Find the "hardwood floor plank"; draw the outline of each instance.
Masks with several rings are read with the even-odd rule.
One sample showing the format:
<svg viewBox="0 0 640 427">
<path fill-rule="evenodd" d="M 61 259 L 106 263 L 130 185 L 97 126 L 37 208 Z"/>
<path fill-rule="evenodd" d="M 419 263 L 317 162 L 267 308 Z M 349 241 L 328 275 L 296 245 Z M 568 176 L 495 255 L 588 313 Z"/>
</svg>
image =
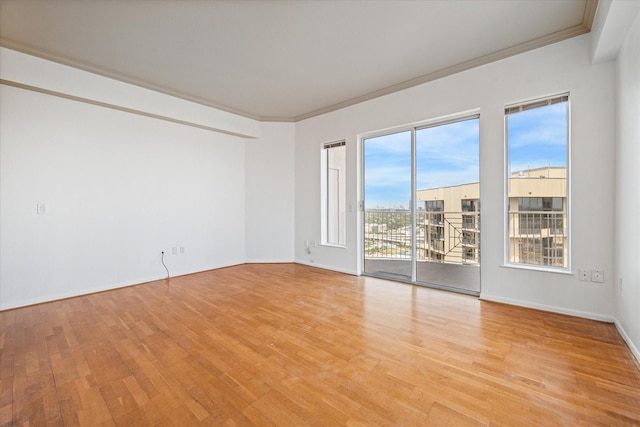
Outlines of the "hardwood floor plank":
<svg viewBox="0 0 640 427">
<path fill-rule="evenodd" d="M 215 425 L 226 426 L 378 425 L 533 426 L 547 425 L 640 426 L 640 370 L 614 325 L 483 301 L 476 298 L 367 277 L 356 277 L 294 264 L 250 264 L 190 275 L 34 306 L 0 312 L 0 425 L 77 426 Z"/>
</svg>

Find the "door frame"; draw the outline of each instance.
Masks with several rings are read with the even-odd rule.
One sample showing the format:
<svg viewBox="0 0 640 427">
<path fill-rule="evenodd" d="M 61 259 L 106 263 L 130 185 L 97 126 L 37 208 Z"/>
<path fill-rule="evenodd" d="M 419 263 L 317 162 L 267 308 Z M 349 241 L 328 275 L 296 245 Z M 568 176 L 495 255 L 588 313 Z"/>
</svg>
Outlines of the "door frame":
<svg viewBox="0 0 640 427">
<path fill-rule="evenodd" d="M 356 274 L 375 277 L 423 286 L 479 296 L 480 292 L 433 283 L 417 281 L 417 224 L 416 205 L 417 191 L 416 178 L 417 174 L 416 165 L 416 132 L 421 129 L 453 123 L 476 118 L 480 121 L 480 108 L 465 111 L 421 121 L 406 124 L 363 133 L 357 135 L 357 177 L 358 181 L 357 190 L 358 203 L 357 228 L 357 254 L 358 262 Z M 411 243 L 411 280 L 401 280 L 365 272 L 365 235 L 364 231 L 365 221 L 365 181 L 364 177 L 365 169 L 365 161 L 364 156 L 365 140 L 408 131 L 411 133 L 411 196 L 410 207 L 412 232 Z M 478 146 L 479 168 L 481 164 L 480 159 L 481 152 Z M 481 268 L 481 254 L 479 254 L 479 268 Z M 479 133 L 479 145 L 481 142 L 481 127 Z M 481 280 L 477 287 L 481 290 Z M 479 173 L 479 183 L 481 174 Z M 483 235 L 480 231 L 479 236 Z"/>
</svg>

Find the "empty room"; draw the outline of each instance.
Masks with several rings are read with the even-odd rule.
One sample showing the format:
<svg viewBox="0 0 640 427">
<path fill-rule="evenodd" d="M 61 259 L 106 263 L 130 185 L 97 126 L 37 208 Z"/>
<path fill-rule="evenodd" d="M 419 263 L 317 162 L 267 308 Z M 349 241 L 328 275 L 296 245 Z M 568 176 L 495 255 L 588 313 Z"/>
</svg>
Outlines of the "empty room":
<svg viewBox="0 0 640 427">
<path fill-rule="evenodd" d="M 640 426 L 640 419 L 640 194 L 640 0 L 225 1 L 219 0 L 0 0 L 0 426 L 574 426 Z"/>
</svg>

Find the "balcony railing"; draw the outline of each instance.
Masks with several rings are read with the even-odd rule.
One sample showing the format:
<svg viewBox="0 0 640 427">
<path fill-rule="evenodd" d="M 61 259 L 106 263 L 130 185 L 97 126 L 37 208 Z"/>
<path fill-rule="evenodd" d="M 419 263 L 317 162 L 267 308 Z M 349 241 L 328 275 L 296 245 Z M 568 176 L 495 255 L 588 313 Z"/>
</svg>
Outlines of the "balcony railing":
<svg viewBox="0 0 640 427">
<path fill-rule="evenodd" d="M 365 256 L 368 258 L 399 258 L 404 259 L 411 258 L 412 235 L 411 230 L 411 214 L 409 211 L 397 210 L 365 210 Z M 420 234 L 420 230 L 418 230 L 418 238 L 424 240 L 424 236 Z"/>
<path fill-rule="evenodd" d="M 509 212 L 509 236 L 515 238 L 526 236 L 543 237 L 552 237 L 556 236 L 561 237 L 566 237 L 566 227 L 565 229 L 566 216 L 564 212 L 541 212 L 519 211 L 517 212 Z"/>
<path fill-rule="evenodd" d="M 429 261 L 464 264 L 478 264 L 479 260 L 480 238 L 480 215 L 476 212 L 454 212 L 442 211 L 438 212 L 416 211 L 416 244 L 417 260 L 422 261 Z M 365 258 L 370 259 L 410 259 L 412 240 L 411 213 L 407 211 L 397 210 L 365 210 Z"/>
<path fill-rule="evenodd" d="M 545 265 L 559 267 L 566 267 L 566 212 L 543 212 L 519 211 L 517 212 L 509 212 L 509 262 L 537 265 Z"/>
</svg>

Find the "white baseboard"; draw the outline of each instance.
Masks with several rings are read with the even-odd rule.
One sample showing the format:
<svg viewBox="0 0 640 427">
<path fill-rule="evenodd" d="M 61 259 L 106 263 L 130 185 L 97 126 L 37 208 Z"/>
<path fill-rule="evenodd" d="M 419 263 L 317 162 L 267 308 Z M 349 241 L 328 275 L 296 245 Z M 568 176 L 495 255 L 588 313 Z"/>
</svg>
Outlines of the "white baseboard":
<svg viewBox="0 0 640 427">
<path fill-rule="evenodd" d="M 7 304 L 0 303 L 0 311 L 7 310 L 45 303 L 102 292 L 113 290 L 130 286 L 133 286 L 155 281 L 167 279 L 166 275 L 156 275 L 152 276 L 142 277 L 136 279 L 122 282 L 107 284 L 99 286 L 89 287 L 66 292 L 53 293 L 35 298 L 30 298 L 13 301 Z M 227 265 L 203 266 L 196 267 L 192 270 L 186 271 L 171 272 L 170 278 L 178 277 L 236 265 L 240 265 L 243 263 L 236 263 Z"/>
<path fill-rule="evenodd" d="M 0 300 L 0 311 L 8 310 L 18 308 L 76 297 L 132 286 L 154 281 L 166 279 L 164 275 L 143 277 L 133 280 L 99 286 L 84 288 L 67 292 L 54 293 L 33 298 L 22 299 L 4 304 Z M 330 270 L 341 272 L 346 274 L 355 275 L 352 271 L 338 269 L 328 266 L 321 265 L 313 263 L 301 262 L 290 259 L 254 259 L 222 265 L 204 266 L 195 267 L 193 270 L 185 271 L 172 272 L 171 278 L 198 273 L 211 270 L 239 265 L 246 263 L 297 263 Z"/>
<path fill-rule="evenodd" d="M 623 338 L 632 353 L 635 357 L 639 367 L 640 367 L 640 352 L 631 339 L 623 327 L 616 318 L 614 322 L 617 329 Z"/>
<path fill-rule="evenodd" d="M 481 294 L 480 299 L 485 300 L 541 310 L 556 313 L 569 315 L 600 321 L 616 324 L 615 325 L 617 329 L 635 358 L 640 367 L 640 351 L 625 330 L 618 320 L 614 317 L 593 313 L 551 306 L 506 298 L 491 295 Z"/>
<path fill-rule="evenodd" d="M 11 302 L 8 304 L 0 304 L 0 310 L 7 310 L 56 301 L 95 293 L 107 291 L 153 281 L 165 279 L 165 276 L 154 276 L 139 279 L 139 280 L 123 282 L 112 284 L 82 289 L 68 292 L 56 293 L 34 298 L 29 298 Z"/>
<path fill-rule="evenodd" d="M 513 299 L 481 293 L 480 298 L 482 300 L 497 302 L 545 311 L 579 317 L 611 323 L 615 323 L 615 319 L 613 317 L 605 315 L 560 307 L 534 303 L 527 301 Z"/>
<path fill-rule="evenodd" d="M 342 273 L 356 276 L 358 275 L 356 271 L 354 270 L 343 269 L 316 263 L 312 263 L 304 260 L 295 260 L 294 262 L 298 264 L 306 265 L 307 266 L 320 268 L 322 269 L 334 271 Z"/>
<path fill-rule="evenodd" d="M 295 259 L 247 259 L 244 263 L 251 264 L 274 264 L 291 263 L 295 263 Z"/>
</svg>

